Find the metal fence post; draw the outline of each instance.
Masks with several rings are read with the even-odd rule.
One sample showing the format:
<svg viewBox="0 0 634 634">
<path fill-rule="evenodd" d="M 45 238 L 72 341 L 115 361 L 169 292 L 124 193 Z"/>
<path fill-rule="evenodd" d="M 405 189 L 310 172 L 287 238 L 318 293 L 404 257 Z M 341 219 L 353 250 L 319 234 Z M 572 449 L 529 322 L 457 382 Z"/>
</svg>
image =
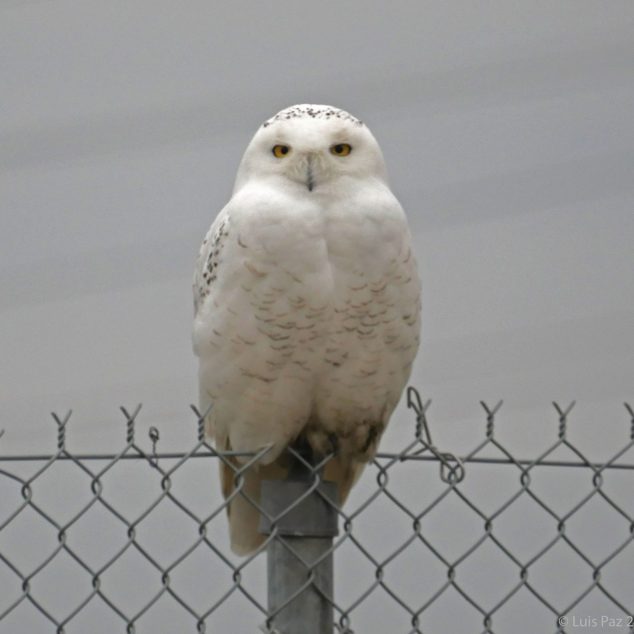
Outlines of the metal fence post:
<svg viewBox="0 0 634 634">
<path fill-rule="evenodd" d="M 267 560 L 269 632 L 276 634 L 332 634 L 334 625 L 333 605 L 329 599 L 333 597 L 333 537 L 337 534 L 336 485 L 331 482 L 320 482 L 319 489 L 328 501 L 315 491 L 307 494 L 313 484 L 312 479 L 263 481 L 260 502 L 267 515 L 273 519 L 272 523 L 265 515 L 261 515 L 260 532 L 268 535 L 277 530 L 276 536 L 267 546 Z"/>
</svg>

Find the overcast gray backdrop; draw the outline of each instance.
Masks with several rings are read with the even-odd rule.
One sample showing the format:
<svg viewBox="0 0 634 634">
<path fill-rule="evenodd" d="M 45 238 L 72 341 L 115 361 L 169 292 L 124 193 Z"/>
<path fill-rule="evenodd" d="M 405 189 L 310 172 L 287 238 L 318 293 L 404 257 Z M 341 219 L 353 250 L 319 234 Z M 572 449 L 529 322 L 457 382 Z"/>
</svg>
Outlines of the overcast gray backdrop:
<svg viewBox="0 0 634 634">
<path fill-rule="evenodd" d="M 411 381 L 434 400 L 430 415 L 436 443 L 459 453 L 475 445 L 485 426 L 478 401 L 504 399 L 499 435 L 521 455 L 533 455 L 555 438 L 556 418 L 550 400 L 579 401 L 572 422 L 575 441 L 601 460 L 628 438 L 628 420 L 621 402 L 634 397 L 634 5 L 630 0 L 589 1 L 405 2 L 104 2 L 1 0 L 0 5 L 0 429 L 5 428 L 0 453 L 53 450 L 55 429 L 48 412 L 73 409 L 71 446 L 76 449 L 115 449 L 124 436 L 118 405 L 145 404 L 139 427 L 159 426 L 164 447 L 187 447 L 194 437 L 194 422 L 187 404 L 196 400 L 196 365 L 190 348 L 191 274 L 200 240 L 229 196 L 240 156 L 259 123 L 281 108 L 297 102 L 328 103 L 348 110 L 366 121 L 383 147 L 394 190 L 406 209 L 413 232 L 424 291 L 422 345 Z M 411 433 L 412 418 L 401 408 L 385 438 L 384 448 L 400 448 Z"/>
</svg>

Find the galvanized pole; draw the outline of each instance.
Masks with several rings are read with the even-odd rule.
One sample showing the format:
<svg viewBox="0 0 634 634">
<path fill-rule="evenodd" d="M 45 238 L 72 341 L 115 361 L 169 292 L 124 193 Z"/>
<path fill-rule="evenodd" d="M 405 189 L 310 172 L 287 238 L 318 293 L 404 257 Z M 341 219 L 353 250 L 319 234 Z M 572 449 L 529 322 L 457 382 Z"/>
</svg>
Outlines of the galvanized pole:
<svg viewBox="0 0 634 634">
<path fill-rule="evenodd" d="M 308 495 L 296 506 L 286 513 L 313 485 L 313 479 L 297 479 L 262 482 L 261 502 L 266 514 L 273 519 L 272 524 L 265 515 L 261 515 L 260 532 L 270 536 L 274 526 L 277 530 L 276 536 L 267 546 L 267 558 L 269 633 L 274 634 L 333 634 L 334 616 L 333 604 L 327 599 L 333 597 L 333 538 L 337 534 L 336 485 L 331 482 L 320 482 L 319 489 L 330 502 L 314 491 Z M 312 582 L 298 594 L 299 589 L 306 585 L 312 574 Z"/>
</svg>

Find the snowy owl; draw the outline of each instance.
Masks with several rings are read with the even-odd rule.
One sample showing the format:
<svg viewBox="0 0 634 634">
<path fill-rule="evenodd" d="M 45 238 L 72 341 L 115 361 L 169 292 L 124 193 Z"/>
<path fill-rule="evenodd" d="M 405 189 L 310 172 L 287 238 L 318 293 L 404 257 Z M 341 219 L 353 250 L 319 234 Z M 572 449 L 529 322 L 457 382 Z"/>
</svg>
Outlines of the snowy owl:
<svg viewBox="0 0 634 634">
<path fill-rule="evenodd" d="M 382 434 L 406 384 L 419 343 L 420 284 L 405 213 L 389 187 L 384 160 L 377 141 L 363 122 L 343 110 L 323 105 L 296 105 L 283 110 L 262 124 L 247 147 L 238 169 L 232 197 L 213 222 L 201 247 L 193 282 L 195 313 L 193 332 L 194 351 L 199 358 L 200 411 L 209 411 L 204 427 L 219 451 L 256 452 L 269 445 L 270 449 L 260 463 L 246 472 L 242 491 L 257 502 L 262 480 L 286 477 L 288 469 L 287 445 L 309 446 L 316 457 L 337 451 L 326 467 L 324 479 L 336 481 L 341 504 L 367 462 L 375 453 Z M 241 555 L 254 551 L 264 539 L 258 532 L 259 512 L 240 493 L 231 500 L 228 509 L 232 550 Z M 222 490 L 226 498 L 234 491 L 234 469 L 220 462 Z"/>
</svg>

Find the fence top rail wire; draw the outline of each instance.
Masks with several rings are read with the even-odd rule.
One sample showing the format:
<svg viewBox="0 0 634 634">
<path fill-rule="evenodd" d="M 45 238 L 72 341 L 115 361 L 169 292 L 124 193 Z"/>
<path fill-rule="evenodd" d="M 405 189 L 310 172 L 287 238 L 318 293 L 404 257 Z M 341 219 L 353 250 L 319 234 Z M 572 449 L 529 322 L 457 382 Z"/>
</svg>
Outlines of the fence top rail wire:
<svg viewBox="0 0 634 634">
<path fill-rule="evenodd" d="M 634 470 L 634 463 L 588 463 L 581 461 L 551 460 L 542 460 L 538 462 L 528 459 L 514 459 L 471 456 L 459 457 L 461 463 L 478 464 L 511 465 L 518 464 L 524 466 L 534 465 L 536 467 L 591 467 L 598 469 Z M 14 454 L 0 455 L 0 462 L 21 462 L 57 460 L 104 461 L 116 460 L 146 460 L 146 456 L 138 454 L 129 454 L 120 456 L 116 453 L 73 453 L 72 455 L 62 454 L 58 456 L 54 454 Z M 234 452 L 230 451 L 218 452 L 208 450 L 190 454 L 186 452 L 159 452 L 151 454 L 153 459 L 164 460 L 176 460 L 186 458 L 252 457 L 257 455 L 251 452 Z M 409 455 L 396 452 L 378 452 L 375 457 L 379 460 L 386 460 L 436 462 L 442 462 L 443 458 L 436 455 Z"/>
</svg>

